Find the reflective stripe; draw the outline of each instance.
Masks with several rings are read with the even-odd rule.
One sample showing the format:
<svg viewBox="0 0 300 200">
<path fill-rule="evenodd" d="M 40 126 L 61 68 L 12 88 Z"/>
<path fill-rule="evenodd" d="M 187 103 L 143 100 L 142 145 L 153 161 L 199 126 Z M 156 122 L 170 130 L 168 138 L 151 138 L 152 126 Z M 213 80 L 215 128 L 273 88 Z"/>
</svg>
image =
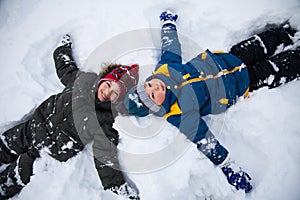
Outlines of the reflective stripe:
<svg viewBox="0 0 300 200">
<path fill-rule="evenodd" d="M 227 53 L 225 51 L 221 50 L 216 50 L 212 52 L 215 54 L 220 54 Z"/>
<path fill-rule="evenodd" d="M 244 98 L 247 98 L 249 94 L 249 86 L 243 95 Z"/>
<path fill-rule="evenodd" d="M 243 64 L 241 65 L 236 67 L 231 70 L 226 70 L 226 69 L 221 71 L 215 75 L 208 75 L 205 77 L 199 77 L 188 80 L 184 82 L 179 86 L 180 88 L 188 84 L 195 82 L 201 81 L 205 81 L 209 79 L 213 78 L 215 79 L 220 77 L 224 75 L 230 74 L 236 72 L 238 70 L 240 70 L 247 67 L 245 66 L 247 65 Z"/>
<path fill-rule="evenodd" d="M 231 102 L 228 101 L 230 100 L 226 98 L 221 98 L 220 100 L 219 98 L 219 103 L 227 105 Z M 248 97 L 249 93 L 249 87 L 248 87 L 243 95 L 244 99 Z M 232 103 L 233 104 L 235 104 L 234 100 Z"/>
<path fill-rule="evenodd" d="M 183 78 L 184 79 L 186 79 L 190 77 L 190 74 L 188 73 L 184 75 Z"/>
<path fill-rule="evenodd" d="M 219 101 L 219 103 L 227 105 L 229 102 L 230 101 L 226 98 L 221 98 Z"/>
<path fill-rule="evenodd" d="M 201 55 L 201 59 L 203 60 L 206 59 L 207 55 L 208 55 L 207 52 L 203 52 Z"/>
</svg>

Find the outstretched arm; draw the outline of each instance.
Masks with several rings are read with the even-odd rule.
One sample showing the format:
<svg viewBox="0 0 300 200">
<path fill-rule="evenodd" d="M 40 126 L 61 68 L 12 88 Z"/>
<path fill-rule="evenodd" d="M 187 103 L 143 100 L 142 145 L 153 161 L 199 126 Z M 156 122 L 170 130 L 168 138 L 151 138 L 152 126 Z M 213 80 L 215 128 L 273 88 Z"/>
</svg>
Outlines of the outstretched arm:
<svg viewBox="0 0 300 200">
<path fill-rule="evenodd" d="M 104 189 L 109 189 L 116 186 L 120 186 L 125 183 L 125 179 L 120 167 L 118 159 L 117 147 L 118 143 L 119 136 L 117 131 L 112 128 L 112 124 L 105 123 L 101 126 L 102 132 L 94 135 L 93 150 L 95 166 L 102 183 Z"/>
<path fill-rule="evenodd" d="M 162 64 L 170 62 L 181 63 L 182 59 L 181 58 L 181 46 L 178 38 L 176 26 L 176 21 L 178 17 L 178 16 L 174 14 L 170 11 L 165 11 L 160 15 L 160 19 L 162 23 L 161 37 L 162 51 L 161 59 L 160 63 Z"/>
<path fill-rule="evenodd" d="M 111 106 L 110 102 L 102 102 L 101 105 L 102 112 L 96 115 L 99 123 L 100 123 L 101 128 L 96 131 L 93 138 L 93 145 L 94 163 L 103 186 L 105 190 L 108 189 L 117 194 L 132 199 L 139 200 L 139 191 L 136 185 L 122 172 L 120 164 L 118 158 L 118 151 L 117 146 L 119 142 L 119 136 L 118 131 L 113 128 L 114 119 L 114 115 L 111 111 Z M 100 109 L 100 107 L 97 108 Z"/>
<path fill-rule="evenodd" d="M 55 64 L 57 74 L 60 80 L 65 86 L 70 83 L 74 81 L 76 77 L 76 75 L 79 70 L 77 67 L 72 55 L 72 50 L 71 45 L 72 43 L 69 35 L 65 35 L 62 40 L 59 47 L 54 51 L 53 56 Z"/>
</svg>

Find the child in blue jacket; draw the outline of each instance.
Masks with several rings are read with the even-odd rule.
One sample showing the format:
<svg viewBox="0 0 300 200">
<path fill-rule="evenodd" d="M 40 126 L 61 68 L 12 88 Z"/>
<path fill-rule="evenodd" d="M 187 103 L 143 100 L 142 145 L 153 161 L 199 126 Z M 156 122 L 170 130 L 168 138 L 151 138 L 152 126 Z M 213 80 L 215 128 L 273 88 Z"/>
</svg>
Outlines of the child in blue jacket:
<svg viewBox="0 0 300 200">
<path fill-rule="evenodd" d="M 217 114 L 223 112 L 228 108 L 235 103 L 238 98 L 242 97 L 246 98 L 249 92 L 265 86 L 272 88 L 299 77 L 300 71 L 300 49 L 289 50 L 276 55 L 273 55 L 278 45 L 282 44 L 286 46 L 294 44 L 291 38 L 296 31 L 287 24 L 283 26 L 278 26 L 255 36 L 232 47 L 230 53 L 218 52 L 213 53 L 207 50 L 185 64 L 182 64 L 181 49 L 176 28 L 176 21 L 178 16 L 169 11 L 164 11 L 160 17 L 162 24 L 161 38 L 162 44 L 162 52 L 161 59 L 157 65 L 153 74 L 147 79 L 145 83 L 139 85 L 128 93 L 124 103 L 129 115 L 141 116 L 145 116 L 151 113 L 166 118 L 168 122 L 175 126 L 193 142 L 201 152 L 205 154 L 210 161 L 221 168 L 229 183 L 234 186 L 237 190 L 241 189 L 247 192 L 251 191 L 250 176 L 240 169 L 236 170 L 229 158 L 229 152 L 215 137 L 201 117 L 210 114 Z"/>
</svg>

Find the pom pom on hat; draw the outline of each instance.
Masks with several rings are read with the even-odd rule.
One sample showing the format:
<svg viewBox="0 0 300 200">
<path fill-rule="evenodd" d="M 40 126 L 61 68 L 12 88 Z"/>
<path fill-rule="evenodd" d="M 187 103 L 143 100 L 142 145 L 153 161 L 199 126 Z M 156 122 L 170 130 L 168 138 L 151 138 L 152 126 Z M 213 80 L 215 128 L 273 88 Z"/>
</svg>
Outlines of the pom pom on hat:
<svg viewBox="0 0 300 200">
<path fill-rule="evenodd" d="M 119 99 L 124 97 L 127 92 L 138 83 L 139 77 L 139 65 L 135 64 L 130 66 L 125 66 L 121 65 L 113 69 L 107 74 L 102 78 L 99 81 L 99 85 L 98 83 L 99 86 L 101 82 L 107 80 L 111 81 L 115 81 L 118 85 L 120 90 Z"/>
</svg>

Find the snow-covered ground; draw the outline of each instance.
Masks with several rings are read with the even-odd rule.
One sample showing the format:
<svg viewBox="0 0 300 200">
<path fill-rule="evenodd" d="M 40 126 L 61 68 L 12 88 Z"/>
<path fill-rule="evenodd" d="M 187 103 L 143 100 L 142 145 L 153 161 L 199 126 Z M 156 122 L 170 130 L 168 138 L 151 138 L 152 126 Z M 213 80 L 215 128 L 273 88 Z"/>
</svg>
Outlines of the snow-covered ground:
<svg viewBox="0 0 300 200">
<path fill-rule="evenodd" d="M 165 9 L 169 8 L 179 14 L 178 29 L 180 34 L 197 44 L 202 49 L 229 49 L 231 45 L 246 38 L 252 33 L 264 27 L 265 23 L 280 23 L 290 19 L 291 24 L 300 30 L 300 0 L 254 0 L 250 1 L 230 0 L 226 1 L 182 0 L 173 1 L 147 0 L 110 1 L 98 0 L 81 1 L 77 0 L 53 1 L 41 0 L 0 0 L 0 61 L 1 65 L 0 82 L 0 130 L 2 131 L 19 120 L 50 95 L 59 92 L 63 88 L 55 73 L 52 53 L 62 34 L 69 33 L 73 36 L 75 58 L 81 70 L 98 70 L 87 65 L 96 49 L 103 49 L 107 41 L 112 45 L 105 53 L 119 49 L 115 36 L 122 36 L 127 32 L 139 33 L 137 30 L 161 27 L 157 16 Z M 249 99 L 241 100 L 224 114 L 216 116 L 210 116 L 206 119 L 222 143 L 229 149 L 234 160 L 252 176 L 254 189 L 251 193 L 246 195 L 241 191 L 236 191 L 230 187 L 221 171 L 215 167 L 188 142 L 174 128 L 153 116 L 139 119 L 119 117 L 116 124 L 121 136 L 120 151 L 120 159 L 128 175 L 136 184 L 140 190 L 141 198 L 147 200 L 157 199 L 170 200 L 234 199 L 263 200 L 279 200 L 283 199 L 296 200 L 300 199 L 300 125 L 299 121 L 300 109 L 300 81 L 296 81 L 272 90 L 264 88 L 251 94 Z M 87 146 L 79 155 L 64 163 L 60 163 L 45 154 L 34 164 L 34 175 L 30 182 L 14 200 L 40 199 L 122 199 L 112 193 L 104 191 L 93 164 L 91 153 L 91 147 Z M 155 49 L 143 47 L 122 55 L 115 55 L 114 59 L 125 64 L 137 62 L 143 65 L 141 73 L 147 74 L 145 67 L 155 63 L 159 55 Z"/>
</svg>

